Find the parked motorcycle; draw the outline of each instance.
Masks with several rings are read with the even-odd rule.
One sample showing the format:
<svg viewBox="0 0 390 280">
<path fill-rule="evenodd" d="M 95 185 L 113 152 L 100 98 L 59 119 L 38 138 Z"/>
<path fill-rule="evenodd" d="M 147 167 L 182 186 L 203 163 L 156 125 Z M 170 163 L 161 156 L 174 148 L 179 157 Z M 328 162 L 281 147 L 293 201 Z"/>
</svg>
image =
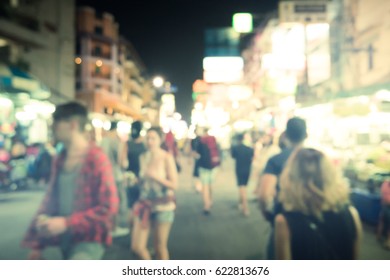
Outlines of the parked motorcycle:
<svg viewBox="0 0 390 280">
<path fill-rule="evenodd" d="M 28 186 L 28 164 L 27 159 L 21 158 L 19 159 L 11 159 L 7 162 L 0 162 L 0 191 L 13 191 L 21 189 L 26 189 Z"/>
</svg>

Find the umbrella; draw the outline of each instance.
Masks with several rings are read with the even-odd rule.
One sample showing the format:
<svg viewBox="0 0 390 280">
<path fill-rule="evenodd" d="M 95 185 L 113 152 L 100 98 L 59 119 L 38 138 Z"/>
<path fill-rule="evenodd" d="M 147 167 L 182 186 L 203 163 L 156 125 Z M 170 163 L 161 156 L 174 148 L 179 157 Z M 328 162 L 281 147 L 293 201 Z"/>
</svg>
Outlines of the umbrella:
<svg viewBox="0 0 390 280">
<path fill-rule="evenodd" d="M 50 89 L 46 86 L 38 79 L 27 72 L 23 71 L 16 67 L 0 63 L 0 94 L 4 94 L 9 95 L 10 98 L 29 98 L 41 100 L 49 98 L 51 94 Z"/>
</svg>

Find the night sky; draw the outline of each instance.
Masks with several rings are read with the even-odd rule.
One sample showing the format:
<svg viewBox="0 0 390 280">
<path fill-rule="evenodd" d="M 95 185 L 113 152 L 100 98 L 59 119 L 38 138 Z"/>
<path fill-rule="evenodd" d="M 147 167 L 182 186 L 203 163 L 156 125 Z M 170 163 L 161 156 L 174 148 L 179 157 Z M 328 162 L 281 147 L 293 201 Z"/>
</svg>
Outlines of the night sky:
<svg viewBox="0 0 390 280">
<path fill-rule="evenodd" d="M 76 0 L 78 6 L 87 5 L 92 7 L 101 12 L 106 11 L 112 13 L 120 26 L 120 34 L 132 42 L 147 67 L 147 71 L 151 76 L 160 75 L 178 87 L 178 92 L 176 93 L 177 111 L 181 113 L 185 120 L 189 121 L 192 104 L 192 83 L 197 79 L 202 79 L 202 62 L 204 54 L 203 36 L 205 28 L 222 27 L 230 27 L 233 14 L 237 12 L 250 12 L 258 15 L 256 20 L 261 22 L 261 17 L 266 13 L 277 9 L 277 0 L 154 0 L 132 0 L 128 1 L 112 0 Z"/>
</svg>

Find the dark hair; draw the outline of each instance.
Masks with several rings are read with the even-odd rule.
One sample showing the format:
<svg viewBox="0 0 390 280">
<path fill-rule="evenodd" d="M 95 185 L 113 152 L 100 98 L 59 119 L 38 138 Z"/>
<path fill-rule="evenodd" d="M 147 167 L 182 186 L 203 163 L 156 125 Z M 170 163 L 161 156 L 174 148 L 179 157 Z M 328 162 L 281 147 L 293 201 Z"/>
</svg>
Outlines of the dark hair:
<svg viewBox="0 0 390 280">
<path fill-rule="evenodd" d="M 85 130 L 85 127 L 88 121 L 88 111 L 86 107 L 81 104 L 77 102 L 70 102 L 57 106 L 55 111 L 53 114 L 53 120 L 56 121 L 65 120 L 69 120 L 75 118 L 77 118 L 79 122 L 80 130 L 83 131 Z"/>
<path fill-rule="evenodd" d="M 156 132 L 163 142 L 164 140 L 164 134 L 160 127 L 154 126 L 156 127 L 152 127 L 147 130 L 147 134 L 148 133 L 153 131 Z"/>
<path fill-rule="evenodd" d="M 118 122 L 117 121 L 113 121 L 112 123 L 111 121 L 111 125 L 109 131 L 113 131 L 117 129 L 118 125 Z"/>
<path fill-rule="evenodd" d="M 287 123 L 285 134 L 286 134 L 286 137 L 291 143 L 296 144 L 300 143 L 307 137 L 306 124 L 305 120 L 302 119 L 297 117 L 292 117 L 294 118 L 289 119 Z"/>
<path fill-rule="evenodd" d="M 132 139 L 136 139 L 140 137 L 140 133 L 142 129 L 142 123 L 140 121 L 136 121 L 132 123 L 131 128 L 131 137 Z"/>
<path fill-rule="evenodd" d="M 239 143 L 243 142 L 244 138 L 244 133 L 240 133 L 236 135 L 236 141 L 241 142 Z"/>
</svg>

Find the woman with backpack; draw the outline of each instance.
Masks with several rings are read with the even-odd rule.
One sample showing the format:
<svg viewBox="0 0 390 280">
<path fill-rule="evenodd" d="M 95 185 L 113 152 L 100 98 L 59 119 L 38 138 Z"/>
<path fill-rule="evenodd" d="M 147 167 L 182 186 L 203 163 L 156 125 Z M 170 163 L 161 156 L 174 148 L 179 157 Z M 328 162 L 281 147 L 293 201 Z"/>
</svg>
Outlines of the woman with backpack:
<svg viewBox="0 0 390 280">
<path fill-rule="evenodd" d="M 299 259 L 303 260 L 320 259 L 358 259 L 362 235 L 362 227 L 357 210 L 349 204 L 349 190 L 342 178 L 341 173 L 334 167 L 329 159 L 321 152 L 314 149 L 304 148 L 298 148 L 289 159 L 281 175 L 279 199 L 285 211 L 275 217 L 275 253 L 277 259 Z"/>
</svg>

